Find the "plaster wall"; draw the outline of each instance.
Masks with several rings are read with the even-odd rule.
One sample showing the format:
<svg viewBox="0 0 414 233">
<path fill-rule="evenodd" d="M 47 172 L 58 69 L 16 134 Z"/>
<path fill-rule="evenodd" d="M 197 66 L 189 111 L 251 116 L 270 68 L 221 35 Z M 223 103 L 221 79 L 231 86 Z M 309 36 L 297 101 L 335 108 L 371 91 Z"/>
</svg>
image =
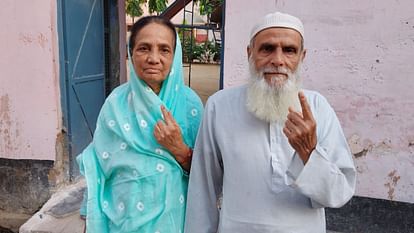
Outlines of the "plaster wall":
<svg viewBox="0 0 414 233">
<path fill-rule="evenodd" d="M 246 48 L 249 41 L 250 30 L 257 18 L 269 12 L 280 11 L 295 15 L 302 19 L 305 26 L 305 44 L 307 54 L 302 71 L 304 87 L 318 91 L 326 97 L 334 108 L 340 120 L 351 148 L 358 173 L 356 195 L 361 196 L 414 203 L 414 175 L 412 171 L 414 166 L 414 77 L 413 72 L 414 50 L 414 3 L 410 0 L 375 1 L 371 0 L 362 1 L 354 0 L 345 1 L 313 0 L 302 1 L 268 0 L 254 1 L 245 0 L 241 1 L 226 1 L 224 69 L 224 88 L 239 85 L 246 82 L 248 70 Z"/>
<path fill-rule="evenodd" d="M 57 36 L 56 29 L 56 0 L 35 0 L 31 1 L 19 0 L 1 0 L 0 5 L 0 36 L 1 40 L 0 49 L 0 158 L 21 159 L 55 160 L 55 144 L 58 132 L 61 127 L 60 122 L 61 117 L 59 89 Z"/>
</svg>

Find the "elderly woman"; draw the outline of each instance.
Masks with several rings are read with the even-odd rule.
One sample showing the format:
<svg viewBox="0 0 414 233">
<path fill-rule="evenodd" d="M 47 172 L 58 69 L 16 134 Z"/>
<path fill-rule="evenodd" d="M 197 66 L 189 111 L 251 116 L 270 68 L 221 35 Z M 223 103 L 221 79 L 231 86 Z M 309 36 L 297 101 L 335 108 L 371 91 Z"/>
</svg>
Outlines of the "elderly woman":
<svg viewBox="0 0 414 233">
<path fill-rule="evenodd" d="M 182 55 L 181 46 L 174 27 L 169 21 L 157 16 L 149 16 L 141 19 L 133 25 L 129 42 L 129 54 L 130 80 L 113 91 L 104 104 L 99 115 L 93 141 L 77 158 L 81 172 L 85 177 L 87 184 L 87 216 L 86 221 L 87 231 L 95 233 L 116 232 L 148 232 L 152 233 L 183 232 L 188 177 L 186 172 L 190 167 L 192 150 L 202 114 L 202 104 L 198 96 L 189 88 L 184 85 L 182 75 Z"/>
</svg>

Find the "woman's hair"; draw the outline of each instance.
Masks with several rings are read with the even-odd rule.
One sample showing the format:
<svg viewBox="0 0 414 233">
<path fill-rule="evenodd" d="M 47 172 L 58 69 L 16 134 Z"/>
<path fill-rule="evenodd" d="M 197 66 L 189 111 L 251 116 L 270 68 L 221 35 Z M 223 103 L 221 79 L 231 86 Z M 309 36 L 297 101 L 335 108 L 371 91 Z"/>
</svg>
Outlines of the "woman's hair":
<svg viewBox="0 0 414 233">
<path fill-rule="evenodd" d="M 135 45 L 135 41 L 136 37 L 141 29 L 142 29 L 146 26 L 152 23 L 156 23 L 162 25 L 163 25 L 170 29 L 174 37 L 173 47 L 175 50 L 175 45 L 177 40 L 176 35 L 176 31 L 174 25 L 167 19 L 160 16 L 148 16 L 140 18 L 137 22 L 135 22 L 131 29 L 131 34 L 129 40 L 129 51 L 132 56 L 132 52 Z"/>
</svg>

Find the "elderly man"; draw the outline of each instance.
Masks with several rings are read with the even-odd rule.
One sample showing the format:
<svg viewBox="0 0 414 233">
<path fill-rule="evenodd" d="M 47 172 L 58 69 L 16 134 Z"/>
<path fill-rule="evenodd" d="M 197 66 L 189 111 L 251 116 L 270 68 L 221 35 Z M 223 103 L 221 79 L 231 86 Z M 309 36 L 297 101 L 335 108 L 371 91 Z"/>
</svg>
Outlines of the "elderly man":
<svg viewBox="0 0 414 233">
<path fill-rule="evenodd" d="M 355 187 L 355 169 L 348 146 L 337 117 L 325 98 L 316 92 L 300 89 L 300 67 L 306 53 L 304 46 L 304 30 L 301 21 L 293 16 L 277 12 L 265 16 L 252 30 L 247 53 L 249 58 L 250 78 L 248 85 L 221 91 L 210 97 L 206 106 L 203 122 L 199 131 L 193 157 L 188 194 L 185 233 L 274 233 L 278 232 L 295 233 L 326 233 L 324 207 L 341 207 L 352 197 Z"/>
</svg>

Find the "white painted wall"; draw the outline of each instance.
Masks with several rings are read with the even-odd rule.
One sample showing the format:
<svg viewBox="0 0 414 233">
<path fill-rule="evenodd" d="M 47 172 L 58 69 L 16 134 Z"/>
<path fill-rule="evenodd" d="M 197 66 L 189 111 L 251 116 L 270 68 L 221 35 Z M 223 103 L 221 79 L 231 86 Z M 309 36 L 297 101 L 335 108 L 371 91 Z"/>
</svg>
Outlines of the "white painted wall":
<svg viewBox="0 0 414 233">
<path fill-rule="evenodd" d="M 0 158 L 55 160 L 55 146 L 56 136 L 59 132 L 61 115 L 59 89 L 57 36 L 56 29 L 56 0 L 0 0 L 0 7 L 0 100 Z"/>
<path fill-rule="evenodd" d="M 320 91 L 329 100 L 338 114 L 353 153 L 361 155 L 354 159 L 358 172 L 357 195 L 362 196 L 414 203 L 414 48 L 414 2 L 410 0 L 368 0 L 364 1 L 354 0 L 343 1 L 319 0 L 298 1 L 270 0 L 252 1 L 248 0 L 226 1 L 225 47 L 224 68 L 224 88 L 245 83 L 247 72 L 247 62 L 246 49 L 249 39 L 250 29 L 258 17 L 277 10 L 295 15 L 303 20 L 305 27 L 305 46 L 308 50 L 303 69 L 304 88 Z"/>
</svg>

